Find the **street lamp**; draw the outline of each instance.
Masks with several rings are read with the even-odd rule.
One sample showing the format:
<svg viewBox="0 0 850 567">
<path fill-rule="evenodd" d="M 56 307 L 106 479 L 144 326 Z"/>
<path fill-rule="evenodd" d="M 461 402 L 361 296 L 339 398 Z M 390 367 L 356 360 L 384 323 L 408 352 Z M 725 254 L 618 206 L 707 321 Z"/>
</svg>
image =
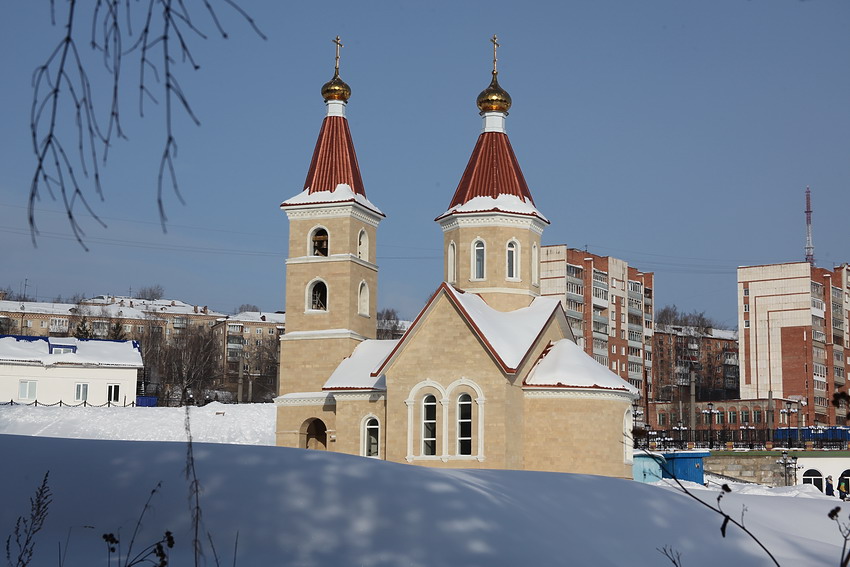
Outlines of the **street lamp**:
<svg viewBox="0 0 850 567">
<path fill-rule="evenodd" d="M 753 431 L 756 427 L 745 424 L 739 427 L 742 433 L 742 436 L 746 436 L 746 440 L 742 439 L 742 441 L 749 441 L 749 448 L 753 450 Z"/>
<path fill-rule="evenodd" d="M 799 457 L 795 456 L 788 457 L 788 450 L 782 450 L 782 458 L 776 461 L 776 463 L 782 465 L 784 473 L 784 485 L 787 486 L 789 485 L 789 469 L 793 469 L 796 474 L 797 458 Z"/>
<path fill-rule="evenodd" d="M 683 425 L 681 420 L 678 420 L 677 425 L 672 428 L 677 431 L 678 443 L 680 449 L 684 448 L 683 437 L 683 432 L 686 428 Z"/>
<path fill-rule="evenodd" d="M 787 448 L 790 449 L 791 447 L 790 430 L 791 432 L 790 423 L 790 415 L 793 413 L 798 413 L 799 409 L 791 409 L 792 401 L 786 400 L 785 402 L 786 408 L 780 411 L 781 414 L 785 414 L 786 418 L 786 428 L 787 444 Z M 799 430 L 799 416 L 798 419 L 798 437 L 800 433 Z"/>
<path fill-rule="evenodd" d="M 717 410 L 713 410 L 714 406 L 713 402 L 707 402 L 708 410 L 702 410 L 702 413 L 708 416 L 709 424 L 709 449 L 713 449 L 713 427 L 714 415 L 720 412 Z"/>
</svg>

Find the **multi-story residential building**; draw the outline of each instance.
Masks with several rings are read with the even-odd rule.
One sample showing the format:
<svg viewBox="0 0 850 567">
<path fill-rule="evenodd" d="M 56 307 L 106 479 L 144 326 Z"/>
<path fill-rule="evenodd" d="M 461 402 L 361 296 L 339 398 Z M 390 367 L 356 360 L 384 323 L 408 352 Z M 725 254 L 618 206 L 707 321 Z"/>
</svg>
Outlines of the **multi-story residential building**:
<svg viewBox="0 0 850 567">
<path fill-rule="evenodd" d="M 277 395 L 278 387 L 280 339 L 285 329 L 285 314 L 281 312 L 276 313 L 262 312 L 242 312 L 234 316 L 219 318 L 213 327 L 214 334 L 220 338 L 221 352 L 221 374 L 214 388 L 232 393 L 236 402 L 269 400 Z"/>
<path fill-rule="evenodd" d="M 685 326 L 656 324 L 653 336 L 653 376 L 654 382 L 653 401 L 675 401 L 688 398 L 691 375 L 693 370 L 696 401 L 726 400 L 739 398 L 738 381 L 739 377 L 737 331 Z"/>
<path fill-rule="evenodd" d="M 738 348 L 736 331 L 673 325 L 656 324 L 652 338 L 653 370 L 653 391 L 647 423 L 662 428 L 674 426 L 696 428 L 703 422 L 700 407 L 696 403 L 718 400 L 732 400 L 738 398 Z M 690 386 L 692 377 L 694 382 L 693 397 Z"/>
<path fill-rule="evenodd" d="M 740 394 L 742 398 L 797 400 L 799 408 L 798 419 L 802 425 L 845 425 L 847 421 L 847 404 L 841 400 L 837 407 L 832 403 L 834 393 L 846 391 L 847 354 L 850 342 L 847 332 L 850 301 L 850 265 L 845 264 L 831 270 L 814 266 L 807 262 L 738 267 L 738 313 L 740 337 Z M 782 426 L 788 415 L 775 416 L 777 425 Z"/>
<path fill-rule="evenodd" d="M 541 295 L 558 297 L 561 301 L 578 344 L 597 361 L 639 389 L 644 400 L 652 396 L 652 346 L 654 305 L 653 294 L 653 273 L 640 271 L 628 265 L 626 261 L 607 256 L 600 256 L 562 245 L 541 246 L 540 273 Z"/>
</svg>

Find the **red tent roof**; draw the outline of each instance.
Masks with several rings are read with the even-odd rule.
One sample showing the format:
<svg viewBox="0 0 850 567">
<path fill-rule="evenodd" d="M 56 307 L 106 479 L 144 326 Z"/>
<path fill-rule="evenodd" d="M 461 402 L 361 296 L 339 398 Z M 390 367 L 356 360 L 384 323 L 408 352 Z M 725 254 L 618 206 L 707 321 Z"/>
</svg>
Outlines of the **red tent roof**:
<svg viewBox="0 0 850 567">
<path fill-rule="evenodd" d="M 354 147 L 347 121 L 343 116 L 326 116 L 323 121 L 304 186 L 305 190 L 309 189 L 310 194 L 321 191 L 334 191 L 338 184 L 348 184 L 354 193 L 366 196 Z"/>
<path fill-rule="evenodd" d="M 490 197 L 495 198 L 501 195 L 514 195 L 525 201 L 534 203 L 520 167 L 507 135 L 502 132 L 484 132 L 480 135 L 452 200 L 449 208 L 464 204 L 476 197 Z"/>
</svg>

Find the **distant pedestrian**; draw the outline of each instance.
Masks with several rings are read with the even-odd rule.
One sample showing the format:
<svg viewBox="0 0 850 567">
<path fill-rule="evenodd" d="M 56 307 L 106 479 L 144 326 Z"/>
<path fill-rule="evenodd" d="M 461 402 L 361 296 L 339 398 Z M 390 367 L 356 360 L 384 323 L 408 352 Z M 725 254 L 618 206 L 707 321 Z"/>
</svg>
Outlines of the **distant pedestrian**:
<svg viewBox="0 0 850 567">
<path fill-rule="evenodd" d="M 826 481 L 825 494 L 832 497 L 835 496 L 832 478 L 831 476 L 827 476 Z"/>
<path fill-rule="evenodd" d="M 842 501 L 846 500 L 847 494 L 847 482 L 846 478 L 842 477 L 839 481 L 838 492 L 839 490 L 839 497 Z"/>
</svg>

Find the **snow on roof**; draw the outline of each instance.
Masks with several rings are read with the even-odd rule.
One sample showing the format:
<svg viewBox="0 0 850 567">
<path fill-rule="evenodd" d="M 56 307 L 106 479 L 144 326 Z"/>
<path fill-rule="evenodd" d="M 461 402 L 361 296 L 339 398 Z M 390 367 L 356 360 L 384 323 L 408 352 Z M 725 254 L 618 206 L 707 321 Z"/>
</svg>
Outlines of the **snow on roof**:
<svg viewBox="0 0 850 567">
<path fill-rule="evenodd" d="M 586 354 L 578 345 L 567 339 L 563 339 L 554 343 L 543 354 L 524 381 L 524 386 L 557 387 L 595 388 L 627 391 L 638 396 L 639 391 L 631 385 Z"/>
<path fill-rule="evenodd" d="M 694 326 L 678 325 L 657 324 L 655 333 L 667 333 L 679 336 L 704 337 L 726 340 L 738 340 L 738 334 L 737 330 L 731 330 L 711 328 L 703 329 Z"/>
<path fill-rule="evenodd" d="M 397 344 L 399 340 L 367 340 L 360 343 L 350 355 L 340 363 L 323 386 L 323 390 L 351 389 L 364 390 L 362 389 L 381 390 L 386 390 L 385 376 L 382 374 L 377 377 L 371 377 L 372 371 L 379 367 Z"/>
<path fill-rule="evenodd" d="M 88 299 L 84 300 L 83 305 L 113 306 L 117 308 L 134 308 L 139 310 L 144 313 L 154 312 L 159 313 L 182 314 L 194 314 L 221 317 L 226 316 L 226 314 L 214 311 L 203 306 L 192 305 L 179 300 L 165 299 L 150 300 L 121 296 L 115 296 L 101 295 Z"/>
<path fill-rule="evenodd" d="M 72 315 L 70 310 L 76 306 L 75 304 L 61 303 L 37 302 L 25 302 L 4 300 L 0 302 L 0 311 L 39 314 Z"/>
<path fill-rule="evenodd" d="M 315 191 L 311 193 L 309 187 L 297 195 L 283 202 L 279 207 L 283 208 L 294 206 L 354 202 L 382 216 L 385 216 L 380 210 L 363 195 L 354 192 L 348 184 L 339 183 L 333 191 Z"/>
<path fill-rule="evenodd" d="M 527 307 L 508 312 L 501 312 L 491 308 L 478 294 L 461 292 L 447 285 L 445 287 L 461 306 L 504 364 L 511 369 L 517 368 L 555 309 L 559 306 L 559 299 L 552 297 L 538 297 Z"/>
<path fill-rule="evenodd" d="M 78 339 L 71 337 L 25 337 L 5 335 L 0 337 L 0 363 L 37 363 L 45 366 L 62 365 L 143 367 L 141 352 L 138 341 L 120 341 L 89 339 Z M 76 351 L 59 354 L 50 352 L 57 347 L 69 347 Z"/>
<path fill-rule="evenodd" d="M 435 220 L 438 220 L 454 213 L 476 213 L 499 212 L 524 215 L 537 217 L 549 224 L 548 219 L 537 209 L 531 201 L 526 201 L 515 195 L 501 194 L 496 197 L 484 196 L 475 197 L 464 203 L 453 206 Z"/>
<path fill-rule="evenodd" d="M 266 312 L 244 311 L 232 316 L 225 318 L 230 322 L 270 323 L 284 324 L 286 318 L 285 313 Z"/>
</svg>

